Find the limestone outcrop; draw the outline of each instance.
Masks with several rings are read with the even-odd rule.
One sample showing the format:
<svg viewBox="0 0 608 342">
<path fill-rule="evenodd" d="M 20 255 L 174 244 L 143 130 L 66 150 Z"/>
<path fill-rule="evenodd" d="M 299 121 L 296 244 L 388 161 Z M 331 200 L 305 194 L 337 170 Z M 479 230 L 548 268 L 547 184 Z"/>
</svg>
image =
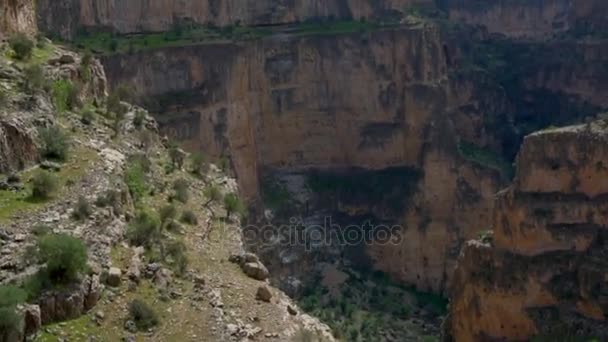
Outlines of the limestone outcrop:
<svg viewBox="0 0 608 342">
<path fill-rule="evenodd" d="M 608 123 L 603 120 L 589 124 L 549 130 L 530 135 L 525 139 L 517 161 L 517 173 L 513 185 L 499 194 L 496 203 L 493 228 L 493 243 L 469 242 L 464 247 L 454 279 L 449 319 L 445 325 L 453 341 L 527 340 L 533 337 L 553 338 L 567 336 L 574 338 L 605 340 L 608 336 L 605 320 L 608 304 L 605 299 L 607 266 L 604 259 L 606 251 L 606 195 L 608 191 L 606 160 L 608 156 Z"/>
</svg>

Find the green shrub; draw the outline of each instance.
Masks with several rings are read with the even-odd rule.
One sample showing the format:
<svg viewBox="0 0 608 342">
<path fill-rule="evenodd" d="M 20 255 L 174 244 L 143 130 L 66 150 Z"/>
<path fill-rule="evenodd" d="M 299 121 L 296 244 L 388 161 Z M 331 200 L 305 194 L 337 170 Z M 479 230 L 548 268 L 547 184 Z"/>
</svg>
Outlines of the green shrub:
<svg viewBox="0 0 608 342">
<path fill-rule="evenodd" d="M 149 247 L 160 238 L 160 224 L 159 220 L 156 216 L 149 212 L 141 210 L 138 214 L 132 222 L 131 222 L 127 231 L 127 237 L 132 245 L 139 246 Z"/>
<path fill-rule="evenodd" d="M 183 227 L 182 226 L 180 223 L 174 220 L 170 220 L 166 225 L 166 227 L 165 227 L 167 231 L 176 232 L 181 232 Z"/>
<path fill-rule="evenodd" d="M 183 211 L 181 216 L 180 219 L 181 222 L 191 225 L 195 225 L 198 224 L 198 219 L 196 215 L 193 211 L 189 210 L 184 210 L 186 211 Z"/>
<path fill-rule="evenodd" d="M 34 175 L 32 179 L 32 191 L 31 195 L 33 199 L 44 200 L 48 199 L 57 191 L 58 185 L 58 181 L 55 175 L 43 170 L 38 170 Z"/>
<path fill-rule="evenodd" d="M 9 39 L 9 47 L 13 50 L 14 54 L 13 55 L 15 59 L 22 60 L 27 60 L 31 58 L 34 46 L 34 42 L 25 35 L 20 33 L 13 36 Z"/>
<path fill-rule="evenodd" d="M 81 114 L 81 118 L 80 119 L 83 124 L 88 125 L 92 124 L 95 120 L 95 111 L 93 108 L 86 106 L 88 107 L 83 108 L 80 114 Z"/>
<path fill-rule="evenodd" d="M 120 85 L 113 90 L 107 98 L 106 107 L 108 113 L 113 113 L 116 121 L 122 120 L 127 110 L 126 106 L 122 104 L 122 101 L 126 101 L 130 100 L 132 96 L 130 91 L 128 87 L 124 85 Z"/>
<path fill-rule="evenodd" d="M 245 207 L 241 200 L 240 200 L 236 194 L 232 193 L 228 194 L 224 197 L 224 206 L 227 212 L 226 216 L 229 218 L 233 212 L 242 215 L 246 214 L 245 213 Z"/>
<path fill-rule="evenodd" d="M 48 159 L 60 161 L 65 161 L 68 156 L 70 145 L 70 140 L 68 134 L 61 128 L 57 125 L 46 128 L 42 128 L 38 130 L 39 137 L 41 142 L 40 154 L 43 159 Z"/>
<path fill-rule="evenodd" d="M 179 179 L 174 182 L 173 186 L 174 194 L 174 198 L 180 202 L 185 203 L 187 203 L 189 198 L 188 186 L 189 186 L 188 182 L 184 179 Z"/>
<path fill-rule="evenodd" d="M 21 316 L 17 314 L 15 307 L 0 307 L 0 337 L 17 336 L 22 329 L 24 324 L 23 320 Z"/>
<path fill-rule="evenodd" d="M 137 129 L 141 129 L 142 128 L 146 118 L 146 112 L 142 110 L 137 110 L 135 113 L 133 120 L 133 124 Z"/>
<path fill-rule="evenodd" d="M 37 64 L 32 64 L 27 66 L 24 70 L 25 81 L 24 84 L 24 88 L 27 92 L 31 93 L 39 91 L 45 87 L 47 83 L 45 78 L 43 69 L 42 69 L 41 65 Z"/>
<path fill-rule="evenodd" d="M 134 322 L 139 330 L 144 331 L 158 325 L 159 321 L 157 314 L 154 311 L 147 303 L 139 299 L 134 299 L 129 305 L 129 313 L 131 318 Z"/>
<path fill-rule="evenodd" d="M 207 199 L 207 201 L 204 206 L 207 206 L 212 203 L 218 201 L 222 200 L 222 194 L 219 188 L 215 185 L 210 185 L 204 189 L 204 194 Z"/>
<path fill-rule="evenodd" d="M 10 307 L 25 302 L 27 298 L 27 293 L 23 290 L 15 286 L 11 285 L 2 285 L 0 288 L 0 307 Z"/>
<path fill-rule="evenodd" d="M 177 210 L 174 205 L 168 204 L 161 208 L 159 212 L 160 214 L 160 219 L 162 224 L 164 224 L 170 220 L 172 220 L 176 217 L 177 213 Z"/>
<path fill-rule="evenodd" d="M 190 158 L 191 168 L 193 173 L 199 175 L 204 173 L 207 169 L 206 161 L 205 157 L 202 153 L 198 152 L 196 153 L 191 154 Z"/>
<path fill-rule="evenodd" d="M 91 78 L 91 72 L 90 67 L 93 60 L 93 56 L 91 52 L 88 50 L 83 54 L 79 68 L 79 72 L 82 79 L 88 82 Z"/>
<path fill-rule="evenodd" d="M 174 270 L 176 273 L 182 275 L 186 272 L 188 264 L 188 260 L 186 252 L 187 248 L 183 242 L 179 241 L 173 241 L 168 243 L 166 249 L 166 255 L 172 260 L 170 260 Z"/>
<path fill-rule="evenodd" d="M 56 109 L 60 112 L 64 112 L 76 108 L 79 104 L 78 94 L 79 92 L 78 86 L 74 85 L 71 81 L 62 79 L 54 82 L 51 88 L 51 93 L 54 105 Z"/>
<path fill-rule="evenodd" d="M 38 237 L 46 235 L 52 232 L 52 228 L 46 225 L 42 224 L 36 224 L 38 225 L 34 225 L 31 230 L 32 234 L 33 234 Z"/>
<path fill-rule="evenodd" d="M 148 190 L 148 188 L 145 173 L 142 166 L 138 163 L 134 163 L 129 166 L 125 172 L 125 181 L 129 190 L 129 191 L 135 202 L 139 202 L 144 197 Z"/>
<path fill-rule="evenodd" d="M 128 164 L 139 164 L 142 168 L 143 172 L 147 174 L 151 171 L 152 167 L 152 163 L 150 159 L 145 154 L 141 153 L 137 153 L 130 156 L 129 156 L 128 160 Z"/>
<path fill-rule="evenodd" d="M 64 234 L 49 234 L 40 238 L 38 245 L 38 258 L 39 262 L 46 264 L 46 271 L 51 281 L 55 284 L 65 284 L 77 279 L 78 275 L 87 269 L 87 250 L 82 241 L 74 237 Z"/>
<path fill-rule="evenodd" d="M 92 213 L 92 209 L 89 203 L 85 197 L 84 196 L 80 196 L 74 208 L 74 210 L 72 214 L 72 217 L 77 220 L 82 221 L 88 218 Z"/>
</svg>

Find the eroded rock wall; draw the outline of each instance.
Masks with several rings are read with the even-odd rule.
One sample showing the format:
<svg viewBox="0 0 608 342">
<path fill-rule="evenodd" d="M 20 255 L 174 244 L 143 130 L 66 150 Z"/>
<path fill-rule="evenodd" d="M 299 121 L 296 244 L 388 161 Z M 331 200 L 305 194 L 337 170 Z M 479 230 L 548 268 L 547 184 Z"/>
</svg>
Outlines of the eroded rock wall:
<svg viewBox="0 0 608 342">
<path fill-rule="evenodd" d="M 526 138 L 518 157 L 517 175 L 513 185 L 498 196 L 494 216 L 494 244 L 467 243 L 462 253 L 453 284 L 452 299 L 447 327 L 455 341 L 526 340 L 538 335 L 547 338 L 564 337 L 605 340 L 608 336 L 605 318 L 608 311 L 608 303 L 605 299 L 608 266 L 605 261 L 606 247 L 606 201 L 608 190 L 606 160 L 608 156 L 608 125 L 604 120 L 589 124 L 535 133 Z"/>
<path fill-rule="evenodd" d="M 25 33 L 31 36 L 35 35 L 37 31 L 36 19 L 35 0 L 3 0 L 0 4 L 0 39 L 8 37 L 17 32 Z"/>
<path fill-rule="evenodd" d="M 285 0 L 276 1 L 266 0 L 205 0 L 201 1 L 141 0 L 39 0 L 38 6 L 40 26 L 45 30 L 59 34 L 66 38 L 73 37 L 80 29 L 97 30 L 108 30 L 121 33 L 127 33 L 171 30 L 179 22 L 193 22 L 199 24 L 210 24 L 218 26 L 243 25 L 271 25 L 292 23 L 314 19 L 352 19 L 384 17 L 405 12 L 411 5 L 432 4 L 432 0 L 307 0 L 303 1 Z"/>
</svg>

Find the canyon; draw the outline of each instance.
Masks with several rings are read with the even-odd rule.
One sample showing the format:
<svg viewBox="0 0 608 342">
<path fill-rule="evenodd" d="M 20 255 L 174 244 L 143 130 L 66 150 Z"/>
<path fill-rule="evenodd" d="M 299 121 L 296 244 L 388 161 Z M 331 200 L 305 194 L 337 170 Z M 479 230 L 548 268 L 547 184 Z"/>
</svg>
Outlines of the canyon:
<svg viewBox="0 0 608 342">
<path fill-rule="evenodd" d="M 293 1 L 145 1 L 39 0 L 36 4 L 36 24 L 32 23 L 31 8 L 23 14 L 23 2 L 9 0 L 0 23 L 7 32 L 19 30 L 34 34 L 36 29 L 97 53 L 112 89 L 128 86 L 136 102 L 154 114 L 162 132 L 190 152 L 202 152 L 232 172 L 249 207 L 248 225 L 257 233 L 244 241 L 248 249 L 257 253 L 269 269 L 273 283 L 293 297 L 301 295 L 331 263 L 362 271 L 386 273 L 394 283 L 450 298 L 449 314 L 443 326 L 446 341 L 520 340 L 561 334 L 559 323 L 566 320 L 567 335 L 606 338 L 603 293 L 605 267 L 599 259 L 603 252 L 605 160 L 606 127 L 601 120 L 608 107 L 608 4 L 601 0 L 477 1 L 473 0 Z M 286 235 L 302 227 L 305 233 L 326 225 L 328 219 L 341 232 L 352 226 L 395 227 L 397 232 L 391 241 L 348 244 L 332 242 L 306 246 L 285 245 L 278 236 L 262 241 L 263 227 L 290 225 Z M 213 39 L 193 38 L 197 32 L 212 33 Z M 104 42 L 91 47 L 86 44 L 95 40 Z M 242 31 L 252 36 L 243 37 L 233 33 Z M 581 126 L 554 127 L 588 122 Z"/>
</svg>

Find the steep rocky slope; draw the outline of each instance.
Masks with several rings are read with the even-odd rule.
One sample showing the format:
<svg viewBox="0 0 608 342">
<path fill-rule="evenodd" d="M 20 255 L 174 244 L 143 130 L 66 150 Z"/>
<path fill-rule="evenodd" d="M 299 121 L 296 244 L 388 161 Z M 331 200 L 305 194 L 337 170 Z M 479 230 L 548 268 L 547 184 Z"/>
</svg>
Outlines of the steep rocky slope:
<svg viewBox="0 0 608 342">
<path fill-rule="evenodd" d="M 605 318 L 607 308 L 605 298 L 605 223 L 606 169 L 604 165 L 607 155 L 608 125 L 604 120 L 588 124 L 544 131 L 527 136 L 518 157 L 517 173 L 513 185 L 498 195 L 494 217 L 493 240 L 467 243 L 462 253 L 454 281 L 447 328 L 454 341 L 527 340 L 535 336 L 546 338 L 598 339 L 603 340 L 607 338 Z"/>
<path fill-rule="evenodd" d="M 236 182 L 211 165 L 198 175 L 189 169 L 197 164 L 185 163 L 186 153 L 174 147 L 167 148 L 167 139 L 159 137 L 157 123 L 143 109 L 117 100 L 115 91 L 108 97 L 104 72 L 99 62 L 55 46 L 45 39 L 35 47 L 31 59 L 17 60 L 7 44 L 0 45 L 0 126 L 0 158 L 5 176 L 0 184 L 0 293 L 0 340 L 10 342 L 33 338 L 41 341 L 98 339 L 106 341 L 129 340 L 175 341 L 202 340 L 226 341 L 247 338 L 288 340 L 299 335 L 333 340 L 328 328 L 316 319 L 305 314 L 281 291 L 266 285 L 264 267 L 253 255 L 244 255 L 252 263 L 239 267 L 228 260 L 244 254 L 239 229 L 239 217 L 229 215 L 218 197 L 236 193 Z M 69 283 L 57 283 L 54 277 L 45 273 L 51 266 L 37 263 L 42 243 L 48 237 L 65 238 L 76 237 L 86 248 L 87 268 Z M 158 316 L 158 326 L 139 332 L 129 307 L 135 298 L 149 303 Z M 171 223 L 158 228 L 157 242 L 138 242 L 135 225 L 141 224 L 142 217 L 150 217 L 154 227 L 159 212 L 166 218 L 168 205 L 172 208 Z M 49 196 L 37 197 L 41 176 L 46 175 Z M 26 302 L 9 303 L 22 300 L 15 287 L 22 287 L 29 297 Z M 260 270 L 263 276 L 248 277 L 249 269 Z M 69 267 L 76 259 L 63 259 L 61 267 Z M 209 201 L 209 188 L 218 189 L 213 201 Z M 185 190 L 176 190 L 179 182 L 188 182 Z"/>
</svg>

